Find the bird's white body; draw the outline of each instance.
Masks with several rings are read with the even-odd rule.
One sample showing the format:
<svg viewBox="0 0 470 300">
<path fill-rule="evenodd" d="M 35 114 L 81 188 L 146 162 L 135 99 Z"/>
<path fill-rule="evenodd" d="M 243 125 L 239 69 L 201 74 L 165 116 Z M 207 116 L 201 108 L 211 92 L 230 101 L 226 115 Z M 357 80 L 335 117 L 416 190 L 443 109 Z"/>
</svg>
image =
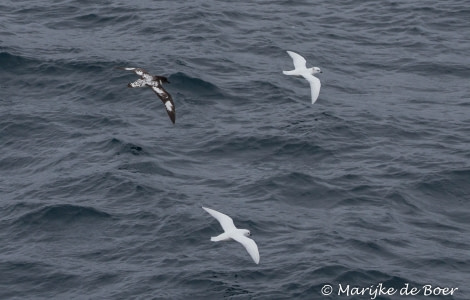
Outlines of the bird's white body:
<svg viewBox="0 0 470 300">
<path fill-rule="evenodd" d="M 304 78 L 309 82 L 311 90 L 311 94 L 312 104 L 315 103 L 318 98 L 321 86 L 321 81 L 312 74 L 321 73 L 321 69 L 317 67 L 307 68 L 306 65 L 306 60 L 300 55 L 292 51 L 287 51 L 287 52 L 293 60 L 293 62 L 295 69 L 290 71 L 283 71 L 284 75 L 296 76 L 300 76 Z"/>
<path fill-rule="evenodd" d="M 209 208 L 201 207 L 219 221 L 224 231 L 225 232 L 215 237 L 211 237 L 211 241 L 217 242 L 222 241 L 234 240 L 242 244 L 248 252 L 255 263 L 259 265 L 260 257 L 259 252 L 256 243 L 251 239 L 247 237 L 251 235 L 249 230 L 236 228 L 233 222 L 232 218 L 224 214 Z"/>
</svg>

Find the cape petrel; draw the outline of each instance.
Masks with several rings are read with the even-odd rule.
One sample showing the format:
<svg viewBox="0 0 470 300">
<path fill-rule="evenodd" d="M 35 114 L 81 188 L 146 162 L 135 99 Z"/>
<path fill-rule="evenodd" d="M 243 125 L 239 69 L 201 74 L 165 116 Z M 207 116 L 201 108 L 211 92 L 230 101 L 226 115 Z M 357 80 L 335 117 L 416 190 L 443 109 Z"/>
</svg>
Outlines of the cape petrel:
<svg viewBox="0 0 470 300">
<path fill-rule="evenodd" d="M 162 86 L 163 83 L 170 83 L 166 77 L 162 76 L 154 76 L 150 74 L 142 68 L 124 67 L 118 67 L 118 69 L 132 71 L 136 74 L 142 77 L 134 82 L 128 84 L 128 88 L 150 87 L 158 96 L 164 104 L 168 114 L 173 124 L 175 123 L 175 106 L 171 96 Z"/>
<path fill-rule="evenodd" d="M 293 60 L 293 62 L 295 69 L 290 71 L 283 71 L 283 74 L 288 75 L 297 76 L 301 76 L 305 78 L 310 84 L 311 92 L 312 104 L 314 104 L 318 98 L 321 86 L 320 80 L 312 75 L 318 73 L 322 73 L 321 69 L 317 67 L 306 68 L 306 62 L 305 58 L 298 54 L 292 51 L 286 51 Z"/>
</svg>

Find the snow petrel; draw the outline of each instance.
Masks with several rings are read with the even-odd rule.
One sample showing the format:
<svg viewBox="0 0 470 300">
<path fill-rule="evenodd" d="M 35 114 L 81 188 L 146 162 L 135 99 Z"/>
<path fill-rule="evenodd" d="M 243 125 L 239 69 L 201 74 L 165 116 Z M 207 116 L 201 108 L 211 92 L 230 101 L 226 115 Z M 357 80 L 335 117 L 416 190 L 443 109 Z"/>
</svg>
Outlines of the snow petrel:
<svg viewBox="0 0 470 300">
<path fill-rule="evenodd" d="M 311 99 L 313 105 L 315 103 L 319 95 L 321 84 L 319 79 L 313 75 L 317 73 L 322 73 L 321 69 L 317 67 L 306 68 L 306 62 L 305 58 L 298 54 L 292 51 L 286 51 L 293 60 L 293 62 L 295 69 L 290 71 L 283 71 L 283 74 L 287 75 L 298 76 L 304 77 L 310 84 L 311 92 Z"/>
<path fill-rule="evenodd" d="M 245 229 L 239 229 L 235 227 L 234 223 L 232 218 L 224 214 L 209 208 L 203 207 L 202 208 L 218 220 L 224 231 L 225 232 L 215 237 L 211 237 L 211 241 L 217 242 L 222 241 L 234 240 L 242 244 L 245 248 L 255 263 L 259 265 L 260 257 L 257 245 L 253 239 L 247 237 L 252 235 L 249 230 Z"/>
</svg>

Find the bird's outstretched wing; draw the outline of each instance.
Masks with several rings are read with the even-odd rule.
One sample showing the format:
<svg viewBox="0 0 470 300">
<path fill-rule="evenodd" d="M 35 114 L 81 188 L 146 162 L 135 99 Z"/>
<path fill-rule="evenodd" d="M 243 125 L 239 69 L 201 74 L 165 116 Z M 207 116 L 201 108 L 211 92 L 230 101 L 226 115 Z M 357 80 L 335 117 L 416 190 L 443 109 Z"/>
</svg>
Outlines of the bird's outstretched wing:
<svg viewBox="0 0 470 300">
<path fill-rule="evenodd" d="M 150 86 L 152 89 L 158 96 L 161 99 L 165 106 L 167 112 L 173 124 L 175 123 L 175 117 L 176 119 L 175 110 L 175 106 L 171 96 L 161 85 L 157 85 L 159 86 Z"/>
<path fill-rule="evenodd" d="M 232 239 L 242 244 L 250 255 L 253 260 L 256 264 L 259 264 L 260 258 L 260 257 L 257 245 L 252 239 L 245 236 L 241 234 L 236 234 L 231 236 Z"/>
<path fill-rule="evenodd" d="M 128 87 L 131 88 L 143 87 L 146 86 L 146 81 L 142 79 L 139 79 L 134 82 L 128 84 Z"/>
<path fill-rule="evenodd" d="M 300 55 L 292 51 L 286 51 L 293 60 L 293 62 L 295 69 L 306 69 L 306 60 Z"/>
<path fill-rule="evenodd" d="M 312 104 L 314 104 L 318 98 L 321 86 L 321 83 L 319 79 L 311 74 L 303 74 L 302 76 L 309 82 L 311 90 L 311 96 Z"/>
<path fill-rule="evenodd" d="M 209 208 L 202 207 L 202 208 L 218 220 L 221 226 L 225 232 L 230 231 L 236 229 L 236 228 L 233 222 L 232 218 L 224 214 Z"/>
<path fill-rule="evenodd" d="M 130 71 L 134 71 L 134 73 L 140 76 L 141 76 L 142 79 L 151 80 L 152 78 L 152 74 L 151 76 L 148 72 L 141 68 L 127 67 L 116 67 L 119 69 Z"/>
</svg>

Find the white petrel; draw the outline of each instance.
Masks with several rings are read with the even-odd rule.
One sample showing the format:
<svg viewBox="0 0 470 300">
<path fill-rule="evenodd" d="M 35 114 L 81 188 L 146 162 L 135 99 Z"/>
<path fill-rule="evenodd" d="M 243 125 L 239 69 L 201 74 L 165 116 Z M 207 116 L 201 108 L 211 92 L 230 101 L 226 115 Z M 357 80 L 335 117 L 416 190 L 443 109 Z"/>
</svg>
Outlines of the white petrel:
<svg viewBox="0 0 470 300">
<path fill-rule="evenodd" d="M 252 239 L 248 238 L 251 234 L 249 230 L 236 228 L 233 222 L 232 218 L 224 214 L 209 208 L 201 207 L 219 221 L 220 224 L 224 231 L 225 232 L 215 237 L 211 237 L 211 241 L 217 242 L 220 241 L 227 241 L 232 239 L 242 244 L 246 249 L 256 264 L 259 264 L 260 258 L 258 248 L 256 244 Z"/>
<path fill-rule="evenodd" d="M 168 114 L 173 124 L 175 123 L 175 106 L 171 96 L 162 86 L 163 83 L 169 83 L 168 79 L 163 76 L 155 76 L 151 75 L 142 68 L 124 67 L 118 67 L 118 69 L 133 71 L 142 78 L 128 84 L 128 88 L 150 87 L 158 96 L 164 104 Z"/>
<path fill-rule="evenodd" d="M 311 92 L 312 104 L 315 103 L 319 95 L 321 85 L 320 80 L 312 75 L 318 73 L 322 73 L 321 69 L 317 67 L 306 68 L 306 62 L 305 58 L 298 54 L 292 51 L 287 51 L 287 52 L 293 60 L 293 62 L 295 69 L 290 71 L 283 71 L 283 74 L 287 75 L 300 76 L 304 77 L 310 84 Z"/>
</svg>

